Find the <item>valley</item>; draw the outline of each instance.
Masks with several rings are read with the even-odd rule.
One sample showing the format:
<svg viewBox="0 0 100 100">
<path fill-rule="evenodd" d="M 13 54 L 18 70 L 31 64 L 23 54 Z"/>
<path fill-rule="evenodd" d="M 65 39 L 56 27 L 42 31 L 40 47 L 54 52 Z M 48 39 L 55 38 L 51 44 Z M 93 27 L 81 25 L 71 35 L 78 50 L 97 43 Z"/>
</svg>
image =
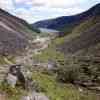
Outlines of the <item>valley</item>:
<svg viewBox="0 0 100 100">
<path fill-rule="evenodd" d="M 4 10 L 0 9 L 0 100 L 14 100 L 100 100 L 100 4 L 98 4 L 86 11 L 80 14 L 71 16 L 63 16 L 58 18 L 47 20 L 37 22 L 33 24 L 30 24 L 23 20 L 12 15 Z"/>
</svg>

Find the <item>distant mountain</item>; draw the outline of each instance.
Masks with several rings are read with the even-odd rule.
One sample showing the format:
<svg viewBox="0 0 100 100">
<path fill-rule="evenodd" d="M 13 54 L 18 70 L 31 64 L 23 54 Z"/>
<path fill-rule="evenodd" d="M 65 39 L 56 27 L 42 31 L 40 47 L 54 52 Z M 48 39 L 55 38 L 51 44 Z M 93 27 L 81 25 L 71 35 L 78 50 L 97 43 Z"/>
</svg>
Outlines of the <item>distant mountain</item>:
<svg viewBox="0 0 100 100">
<path fill-rule="evenodd" d="M 73 30 L 72 28 L 72 32 L 64 37 L 64 39 L 63 43 L 59 46 L 62 52 L 63 52 L 67 55 L 68 54 L 77 54 L 86 55 L 84 54 L 88 55 L 86 54 L 91 55 L 99 55 L 100 53 L 100 44 L 99 46 L 100 42 L 100 4 L 97 5 L 86 12 L 80 15 L 83 16 L 88 16 L 83 18 L 85 18 L 85 20 L 80 21 L 80 22 L 78 25 L 74 26 Z M 66 26 L 65 30 L 67 28 Z M 88 15 L 85 15 L 86 14 Z"/>
<path fill-rule="evenodd" d="M 17 53 L 22 50 L 24 50 L 27 45 L 29 44 L 29 40 L 31 40 L 35 33 L 33 28 L 32 30 L 32 28 L 28 23 L 21 19 L 16 17 L 1 9 L 0 10 L 0 54 L 4 55 L 7 54 L 12 53 L 10 54 Z"/>
<path fill-rule="evenodd" d="M 46 28 L 58 30 L 67 33 L 65 34 L 72 32 L 73 29 L 78 25 L 86 20 L 87 20 L 91 17 L 95 16 L 96 15 L 100 15 L 100 4 L 98 4 L 96 5 L 87 11 L 77 15 L 71 16 L 63 16 L 58 18 L 46 20 L 37 22 L 32 25 L 39 28 Z"/>
<path fill-rule="evenodd" d="M 100 52 L 100 4 L 98 4 L 96 5 L 88 10 L 88 11 L 82 13 L 74 16 L 66 16 L 54 19 L 43 21 L 38 22 L 33 25 L 33 26 L 38 27 L 49 28 L 59 30 L 65 32 L 66 35 L 60 40 L 60 39 L 58 40 L 62 42 L 61 43 L 59 42 L 61 44 L 57 45 L 57 50 L 59 50 L 66 55 L 73 54 L 79 54 L 83 55 L 87 54 L 92 55 L 98 55 L 100 54 L 99 50 Z"/>
</svg>

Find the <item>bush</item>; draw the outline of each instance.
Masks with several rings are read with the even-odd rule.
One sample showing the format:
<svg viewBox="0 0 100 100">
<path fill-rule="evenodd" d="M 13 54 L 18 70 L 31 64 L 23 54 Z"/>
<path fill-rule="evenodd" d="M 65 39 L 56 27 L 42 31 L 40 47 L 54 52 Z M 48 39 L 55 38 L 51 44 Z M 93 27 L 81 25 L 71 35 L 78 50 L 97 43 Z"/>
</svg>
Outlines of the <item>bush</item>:
<svg viewBox="0 0 100 100">
<path fill-rule="evenodd" d="M 84 82 L 88 82 L 86 83 L 91 82 L 92 84 L 95 83 L 100 83 L 100 68 L 98 63 L 93 63 L 91 58 L 90 61 L 91 62 L 83 62 L 85 61 L 80 62 L 80 61 L 76 59 L 78 58 L 74 59 L 70 59 L 69 61 L 69 59 L 65 61 L 62 62 L 64 63 L 60 62 L 59 66 L 58 66 L 56 71 L 57 75 L 57 80 L 58 80 L 65 83 L 67 82 L 74 83 L 77 81 L 80 81 L 81 83 Z"/>
<path fill-rule="evenodd" d="M 65 65 L 67 66 L 62 66 L 58 68 L 57 77 L 57 79 L 63 82 L 67 82 L 74 83 L 74 82 L 78 77 L 80 73 L 79 74 L 80 70 L 79 67 L 74 65 Z"/>
</svg>

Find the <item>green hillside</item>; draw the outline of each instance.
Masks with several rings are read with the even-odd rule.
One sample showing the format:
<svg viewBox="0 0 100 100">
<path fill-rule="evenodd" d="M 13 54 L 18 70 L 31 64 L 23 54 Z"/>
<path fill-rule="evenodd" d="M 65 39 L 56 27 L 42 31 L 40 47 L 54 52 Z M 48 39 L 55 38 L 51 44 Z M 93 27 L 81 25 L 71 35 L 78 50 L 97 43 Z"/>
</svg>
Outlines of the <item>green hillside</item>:
<svg viewBox="0 0 100 100">
<path fill-rule="evenodd" d="M 71 33 L 64 37 L 59 37 L 52 41 L 51 45 L 49 45 L 49 47 L 42 52 L 42 54 L 35 56 L 33 56 L 34 58 L 44 62 L 49 62 L 47 61 L 52 60 L 57 63 L 57 67 L 56 71 L 58 75 L 57 74 L 57 79 L 61 81 L 61 82 L 68 83 L 78 84 L 83 86 L 87 88 L 87 84 L 88 85 L 90 81 L 91 85 L 88 86 L 89 89 L 91 89 L 99 86 L 100 78 L 99 80 L 100 74 L 99 66 L 100 64 L 100 34 L 99 36 L 100 30 L 100 16 L 95 16 L 97 17 L 91 17 L 90 19 L 83 22 L 78 26 L 76 26 L 72 32 L 73 33 Z M 53 69 L 54 71 L 55 73 L 55 69 Z"/>
<path fill-rule="evenodd" d="M 22 73 L 26 80 L 25 81 L 21 83 L 19 79 L 15 87 L 11 87 L 4 81 L 0 83 L 0 89 L 1 93 L 5 92 L 3 93 L 9 97 L 5 100 L 20 100 L 21 97 L 29 95 L 30 96 L 31 92 L 35 91 L 38 93 L 42 93 L 46 95 L 50 100 L 99 100 L 100 98 L 100 16 L 96 13 L 100 13 L 98 11 L 89 16 L 92 10 L 91 10 L 84 20 L 80 21 L 79 20 L 77 25 L 77 21 L 76 19 L 74 24 L 72 19 L 71 22 L 73 23 L 69 25 L 65 25 L 63 31 L 64 31 L 66 35 L 62 37 L 59 36 L 54 39 L 48 40 L 50 43 L 47 48 L 41 50 L 41 46 L 38 50 L 38 46 L 34 46 L 36 43 L 33 43 L 33 45 L 36 50 L 40 52 L 38 53 L 34 54 L 31 47 L 27 53 L 26 51 L 26 55 L 20 56 L 15 60 L 15 58 L 10 56 L 6 57 L 2 56 L 0 58 L 0 65 L 4 72 L 4 68 L 3 65 L 9 65 L 17 62 L 17 59 L 20 60 L 23 66 L 22 67 Z M 25 31 L 25 37 L 29 35 L 29 36 L 31 40 L 31 36 L 35 35 L 34 29 L 31 29 L 31 26 L 27 25 L 23 22 L 20 29 Z M 46 32 L 45 34 L 40 33 L 39 36 L 44 37 L 42 36 L 47 36 Z M 41 44 L 41 40 L 40 42 L 37 42 L 37 44 Z M 46 42 L 43 42 L 43 46 L 44 46 Z M 82 16 L 85 16 L 83 12 Z M 18 31 L 22 33 L 24 32 L 22 31 Z M 79 15 L 79 19 L 81 15 L 82 14 Z M 70 19 L 70 15 L 68 18 Z M 19 28 L 15 30 L 19 30 Z M 30 35 L 28 34 L 26 33 L 30 33 Z M 19 76 L 21 75 L 20 73 Z"/>
</svg>

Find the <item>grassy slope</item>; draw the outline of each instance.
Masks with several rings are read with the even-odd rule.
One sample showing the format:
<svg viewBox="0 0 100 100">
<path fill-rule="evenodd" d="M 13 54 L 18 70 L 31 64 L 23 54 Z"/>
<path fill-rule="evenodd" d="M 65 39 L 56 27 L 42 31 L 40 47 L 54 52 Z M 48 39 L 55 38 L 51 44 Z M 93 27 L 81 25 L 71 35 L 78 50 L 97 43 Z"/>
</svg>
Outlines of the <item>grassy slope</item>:
<svg viewBox="0 0 100 100">
<path fill-rule="evenodd" d="M 53 76 L 46 74 L 44 74 L 40 72 L 34 72 L 33 75 L 33 80 L 34 80 L 39 84 L 39 88 L 42 90 L 39 92 L 42 92 L 46 94 L 50 99 L 51 100 L 99 100 L 95 93 L 92 93 L 86 90 L 82 93 L 79 92 L 78 89 L 73 86 L 74 85 L 68 84 L 62 84 L 57 82 Z M 27 94 L 27 91 L 23 90 L 22 89 L 17 87 L 18 88 L 12 88 L 3 83 L 4 84 L 0 84 L 0 91 L 6 92 L 8 97 L 7 100 L 19 100 L 22 96 L 23 95 Z"/>
<path fill-rule="evenodd" d="M 49 100 L 97 100 L 96 94 L 90 94 L 92 93 L 88 94 L 88 90 L 87 93 L 87 94 L 80 93 L 75 87 L 70 84 L 62 84 L 57 82 L 53 76 L 48 75 L 38 72 L 34 72 L 33 75 L 33 79 L 37 81 L 45 94 L 51 99 Z"/>
<path fill-rule="evenodd" d="M 97 17 L 92 17 L 88 20 L 82 23 L 73 30 L 72 33 L 71 33 L 65 37 L 62 44 L 60 44 L 61 48 L 63 48 L 62 51 L 63 52 L 67 53 L 65 54 L 70 53 L 75 53 L 81 50 L 83 50 L 89 47 L 90 46 L 94 47 L 94 43 L 96 46 L 99 42 L 99 33 L 100 29 L 99 31 L 100 20 L 100 16 L 95 16 Z"/>
<path fill-rule="evenodd" d="M 76 33 L 80 34 L 85 31 L 87 31 L 91 28 L 95 26 L 95 25 L 100 23 L 100 16 L 95 16 L 97 17 L 93 17 L 81 24 L 77 27 L 74 29 L 72 33 L 74 34 L 78 34 Z M 90 55 L 93 54 L 95 54 L 96 51 L 98 54 L 96 55 L 100 54 L 98 52 L 98 51 L 100 47 L 99 43 L 100 45 L 99 41 L 98 43 L 92 46 L 92 45 L 87 49 L 88 48 L 83 48 L 83 49 L 78 51 L 77 53 L 81 54 L 83 52 Z M 98 30 L 98 26 L 97 28 L 96 26 L 94 31 Z M 98 34 L 99 34 L 99 33 L 98 32 Z"/>
<path fill-rule="evenodd" d="M 39 72 L 33 72 L 33 80 L 36 80 L 39 84 L 40 89 L 41 87 L 42 92 L 44 92 L 50 99 L 51 100 L 99 100 L 99 96 L 98 98 L 97 95 L 87 91 L 84 93 L 80 93 L 73 85 L 69 84 L 62 84 L 57 82 L 54 76 L 53 76 Z M 41 55 L 33 56 L 34 57 L 42 61 L 47 61 L 51 59 L 58 60 L 63 60 L 64 58 L 64 57 L 63 53 L 60 52 L 56 50 L 56 46 L 58 45 L 62 45 L 66 40 L 69 41 L 73 38 L 78 37 L 76 36 L 80 36 L 81 32 L 88 29 L 96 23 L 97 23 L 99 18 L 96 19 L 92 18 L 91 19 L 81 24 L 76 28 L 75 27 L 75 31 L 74 29 L 73 32 L 65 37 L 58 38 L 53 41 L 52 40 L 52 45 L 50 45 L 46 50 L 45 49 Z M 10 89 L 11 94 L 10 95 L 11 98 L 8 100 L 19 100 L 19 97 L 24 93 L 20 92 L 17 91 L 22 90 L 15 88 L 16 89 L 12 90 Z M 2 90 L 9 91 L 9 88 L 8 88 L 5 90 L 5 86 L 3 89 L 1 85 L 0 89 L 1 88 L 0 90 Z M 2 59 L 0 61 L 3 62 Z M 13 91 L 13 94 L 12 92 Z"/>
<path fill-rule="evenodd" d="M 40 61 L 46 61 L 47 63 L 48 60 L 52 60 L 56 61 L 62 59 L 64 59 L 64 55 L 60 52 L 56 50 L 56 45 L 62 43 L 64 39 L 62 38 L 57 38 L 57 39 L 52 41 L 52 42 L 49 46 L 49 47 L 42 51 L 42 53 L 38 55 L 33 55 L 33 59 L 36 59 Z"/>
<path fill-rule="evenodd" d="M 44 89 L 46 94 L 52 98 L 52 100 L 98 100 L 96 97 L 97 96 L 92 94 L 90 95 L 84 94 L 86 95 L 81 94 L 74 88 L 72 87 L 74 86 L 68 85 L 60 84 L 56 82 L 52 76 L 45 75 L 38 73 L 34 73 L 34 77 L 33 78 L 37 80 Z M 65 58 L 63 52 L 60 52 L 56 50 L 57 45 L 61 45 L 66 42 L 64 41 L 69 41 L 74 38 L 78 37 L 85 31 L 90 29 L 90 28 L 95 26 L 95 24 L 99 23 L 99 21 L 100 17 L 98 15 L 97 17 L 93 17 L 86 21 L 82 23 L 74 29 L 72 33 L 69 34 L 65 37 L 58 38 L 53 41 L 52 40 L 52 45 L 48 46 L 50 47 L 48 48 L 42 52 L 42 54 L 35 56 L 34 57 L 42 61 L 47 61 L 51 59 L 54 60 L 58 61 L 59 60 L 64 60 Z M 93 54 L 98 47 L 99 49 L 100 45 L 99 44 L 95 44 L 97 45 L 90 47 L 88 52 L 89 54 L 89 52 Z M 82 51 L 83 52 L 84 50 L 86 54 L 85 48 L 82 48 L 84 49 L 78 51 L 78 52 Z M 91 49 L 92 49 L 94 50 L 91 51 Z M 62 98 L 63 96 L 63 99 Z"/>
<path fill-rule="evenodd" d="M 73 32 L 64 37 L 59 38 L 61 37 L 54 39 L 56 40 L 53 40 L 50 46 L 48 47 L 50 48 L 48 48 L 42 52 L 42 54 L 37 56 L 37 59 L 44 60 L 48 60 L 52 58 L 53 59 L 63 59 L 64 57 L 63 53 L 60 52 L 56 50 L 56 46 L 59 45 L 61 45 L 68 41 L 68 42 L 74 38 L 76 38 L 80 36 L 82 32 L 83 32 L 89 29 L 97 23 L 98 23 L 100 18 L 98 17 L 94 17 L 82 23 L 77 27 L 73 30 Z"/>
</svg>

